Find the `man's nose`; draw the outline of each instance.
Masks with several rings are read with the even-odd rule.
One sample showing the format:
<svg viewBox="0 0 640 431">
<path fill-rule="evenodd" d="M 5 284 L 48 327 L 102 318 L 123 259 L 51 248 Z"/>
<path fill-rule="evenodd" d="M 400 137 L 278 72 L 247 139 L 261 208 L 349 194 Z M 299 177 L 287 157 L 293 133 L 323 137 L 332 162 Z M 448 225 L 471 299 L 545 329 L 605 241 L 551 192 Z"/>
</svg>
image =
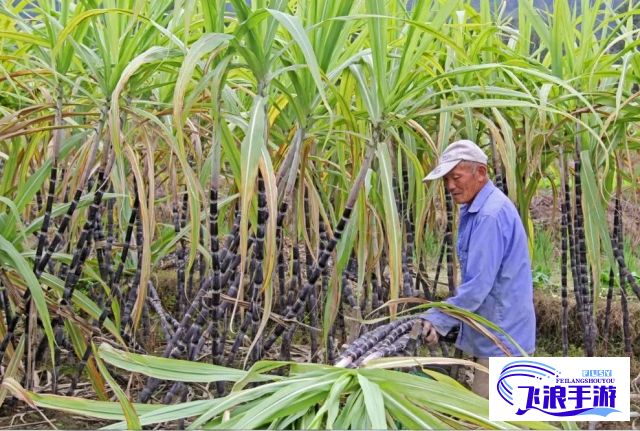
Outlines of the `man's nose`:
<svg viewBox="0 0 640 431">
<path fill-rule="evenodd" d="M 451 192 L 452 187 L 453 189 L 453 184 L 451 180 L 449 179 L 445 179 L 445 186 L 447 190 L 447 191 Z"/>
</svg>

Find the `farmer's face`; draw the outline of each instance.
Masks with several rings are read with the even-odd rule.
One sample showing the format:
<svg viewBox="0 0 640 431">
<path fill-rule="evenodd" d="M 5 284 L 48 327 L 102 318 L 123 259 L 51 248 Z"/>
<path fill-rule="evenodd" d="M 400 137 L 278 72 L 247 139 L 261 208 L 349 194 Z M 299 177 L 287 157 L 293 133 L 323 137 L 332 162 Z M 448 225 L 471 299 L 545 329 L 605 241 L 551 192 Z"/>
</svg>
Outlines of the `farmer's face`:
<svg viewBox="0 0 640 431">
<path fill-rule="evenodd" d="M 488 180 L 486 166 L 479 164 L 475 164 L 460 162 L 455 168 L 445 175 L 444 179 L 446 188 L 451 194 L 454 200 L 458 204 L 470 204 L 481 189 Z"/>
</svg>

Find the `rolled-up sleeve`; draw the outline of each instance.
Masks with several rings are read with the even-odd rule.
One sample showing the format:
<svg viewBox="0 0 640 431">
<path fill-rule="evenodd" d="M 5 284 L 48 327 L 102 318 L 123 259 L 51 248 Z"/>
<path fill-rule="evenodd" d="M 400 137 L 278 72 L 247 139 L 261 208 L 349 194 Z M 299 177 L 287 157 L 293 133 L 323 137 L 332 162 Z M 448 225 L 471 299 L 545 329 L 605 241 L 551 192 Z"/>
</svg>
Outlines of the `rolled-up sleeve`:
<svg viewBox="0 0 640 431">
<path fill-rule="evenodd" d="M 500 268 L 505 250 L 505 244 L 501 229 L 507 226 L 501 226 L 498 219 L 494 216 L 487 215 L 482 217 L 473 228 L 473 235 L 468 248 L 462 284 L 458 287 L 454 296 L 448 298 L 445 302 L 469 311 L 474 312 L 482 305 L 493 286 Z M 460 321 L 435 309 L 431 309 L 424 313 L 420 317 L 431 322 L 442 336 L 446 334 Z"/>
</svg>

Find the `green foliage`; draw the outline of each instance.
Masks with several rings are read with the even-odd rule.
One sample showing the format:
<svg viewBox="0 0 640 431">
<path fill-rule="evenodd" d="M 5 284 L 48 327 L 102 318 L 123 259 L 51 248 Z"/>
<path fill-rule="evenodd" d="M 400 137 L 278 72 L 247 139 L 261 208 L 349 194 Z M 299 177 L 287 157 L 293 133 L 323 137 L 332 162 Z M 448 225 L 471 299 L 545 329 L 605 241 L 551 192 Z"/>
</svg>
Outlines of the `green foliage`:
<svg viewBox="0 0 640 431">
<path fill-rule="evenodd" d="M 437 429 L 476 426 L 486 429 L 556 429 L 551 425 L 541 422 L 502 422 L 488 420 L 488 401 L 466 389 L 446 376 L 430 371 L 422 377 L 388 369 L 442 363 L 442 359 L 426 358 L 396 358 L 392 361 L 380 360 L 371 362 L 371 368 L 349 369 L 329 367 L 325 365 L 262 361 L 255 364 L 245 375 L 252 380 L 265 382 L 250 388 L 244 387 L 249 380 L 240 381 L 228 396 L 219 398 L 168 405 L 131 404 L 119 393 L 120 404 L 83 400 L 77 398 L 35 394 L 24 390 L 12 378 L 7 386 L 12 392 L 39 406 L 97 418 L 125 421 L 112 424 L 106 429 L 117 429 L 134 424 L 145 426 L 186 419 L 191 420 L 188 429 L 391 429 Z M 100 348 L 102 360 L 113 365 L 137 368 L 140 373 L 180 381 L 184 378 L 205 381 L 229 380 L 224 372 L 197 377 L 184 370 L 181 377 L 170 370 L 182 368 L 183 364 L 179 361 L 137 355 L 115 350 L 104 343 Z M 267 372 L 289 366 L 288 376 L 281 377 Z M 156 371 L 150 372 L 144 367 L 137 367 L 142 361 Z M 474 365 L 465 361 L 451 359 L 463 365 Z M 226 369 L 232 375 L 237 374 L 238 370 Z"/>
</svg>

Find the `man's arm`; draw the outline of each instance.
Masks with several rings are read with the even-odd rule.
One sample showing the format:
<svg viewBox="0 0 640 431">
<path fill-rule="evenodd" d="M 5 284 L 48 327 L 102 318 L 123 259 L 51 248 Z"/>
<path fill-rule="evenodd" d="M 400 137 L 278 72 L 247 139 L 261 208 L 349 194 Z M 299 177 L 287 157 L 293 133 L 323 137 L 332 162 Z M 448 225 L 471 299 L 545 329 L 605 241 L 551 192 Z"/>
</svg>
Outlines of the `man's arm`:
<svg viewBox="0 0 640 431">
<path fill-rule="evenodd" d="M 472 312 L 476 311 L 484 301 L 491 290 L 501 265 L 505 247 L 502 231 L 506 226 L 501 226 L 495 216 L 484 216 L 472 232 L 467 257 L 466 271 L 463 275 L 463 283 L 458 287 L 455 296 L 448 298 L 445 302 Z M 455 326 L 460 323 L 457 319 L 447 315 L 436 309 L 430 309 L 419 317 L 431 322 L 440 335 L 445 335 Z"/>
</svg>

